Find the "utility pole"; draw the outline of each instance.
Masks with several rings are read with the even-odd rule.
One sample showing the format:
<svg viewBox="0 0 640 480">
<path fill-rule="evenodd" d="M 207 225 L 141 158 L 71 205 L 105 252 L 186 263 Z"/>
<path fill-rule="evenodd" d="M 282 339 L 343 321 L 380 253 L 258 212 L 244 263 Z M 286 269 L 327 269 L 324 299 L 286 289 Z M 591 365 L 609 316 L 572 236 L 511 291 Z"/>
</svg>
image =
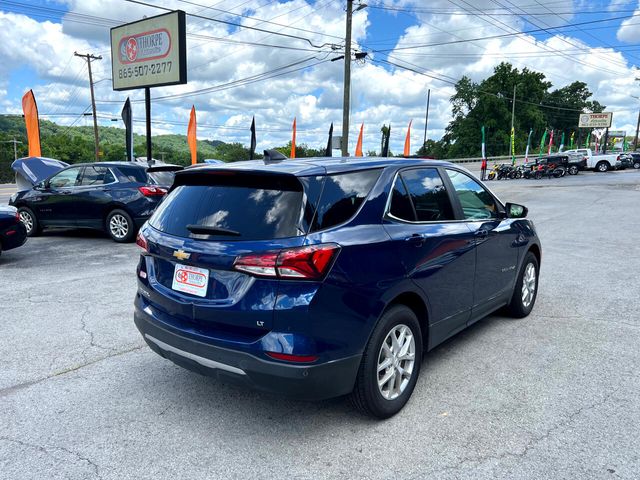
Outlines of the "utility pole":
<svg viewBox="0 0 640 480">
<path fill-rule="evenodd" d="M 83 58 L 87 61 L 89 77 L 90 88 L 91 98 L 93 117 L 94 129 L 95 151 L 95 158 L 96 162 L 99 161 L 99 141 L 97 121 L 96 109 L 94 93 L 94 86 L 92 76 L 91 62 L 95 60 L 101 60 L 103 56 L 96 56 L 92 54 L 80 54 L 74 51 L 74 55 Z"/>
<path fill-rule="evenodd" d="M 640 131 L 640 113 L 639 111 L 636 132 L 634 139 L 634 146 L 633 150 L 636 151 L 638 146 L 638 138 Z M 633 95 L 630 96 L 632 97 L 640 100 L 640 97 Z M 636 78 L 635 81 L 640 81 L 640 78 Z"/>
<path fill-rule="evenodd" d="M 636 132 L 634 140 L 634 151 L 636 151 L 638 146 L 638 138 L 640 131 L 640 111 L 638 115 L 638 120 L 637 125 Z"/>
<path fill-rule="evenodd" d="M 424 133 L 423 148 L 426 149 L 427 133 L 428 118 L 429 114 L 430 94 L 430 89 L 428 89 L 428 92 L 426 109 L 425 126 Z"/>
<path fill-rule="evenodd" d="M 21 141 L 17 141 L 15 137 L 14 136 L 13 140 L 5 141 L 0 142 L 1 143 L 13 143 L 14 149 L 14 160 L 17 160 L 17 144 L 22 144 L 22 142 Z"/>
<path fill-rule="evenodd" d="M 347 0 L 346 21 L 345 49 L 344 64 L 344 85 L 343 108 L 342 136 L 341 149 L 341 153 L 344 157 L 348 156 L 349 115 L 350 107 L 350 88 L 351 66 L 351 47 L 352 25 L 353 0 Z"/>
<path fill-rule="evenodd" d="M 514 125 L 515 107 L 515 103 L 516 91 L 517 85 L 514 85 L 513 93 L 512 106 L 512 115 L 511 128 L 513 131 Z"/>
</svg>

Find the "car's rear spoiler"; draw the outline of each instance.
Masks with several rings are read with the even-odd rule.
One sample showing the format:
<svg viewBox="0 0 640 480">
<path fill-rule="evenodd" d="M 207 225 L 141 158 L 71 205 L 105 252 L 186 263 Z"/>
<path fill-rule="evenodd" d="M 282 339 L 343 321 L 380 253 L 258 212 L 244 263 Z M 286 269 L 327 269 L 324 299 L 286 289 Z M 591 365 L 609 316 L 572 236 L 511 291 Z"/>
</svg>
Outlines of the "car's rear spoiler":
<svg viewBox="0 0 640 480">
<path fill-rule="evenodd" d="M 184 167 L 179 165 L 175 165 L 163 164 L 164 165 L 160 165 L 147 168 L 147 173 L 160 172 L 175 172 L 180 171 L 184 169 Z"/>
</svg>

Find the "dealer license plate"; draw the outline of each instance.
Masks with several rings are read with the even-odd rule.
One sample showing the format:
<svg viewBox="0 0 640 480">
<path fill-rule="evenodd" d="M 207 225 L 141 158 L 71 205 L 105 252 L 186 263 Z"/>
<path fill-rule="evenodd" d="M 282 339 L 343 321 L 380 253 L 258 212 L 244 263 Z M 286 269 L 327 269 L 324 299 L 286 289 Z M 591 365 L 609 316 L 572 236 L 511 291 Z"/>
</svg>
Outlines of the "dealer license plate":
<svg viewBox="0 0 640 480">
<path fill-rule="evenodd" d="M 187 293 L 201 297 L 205 297 L 207 293 L 207 289 L 209 277 L 209 270 L 191 266 L 176 264 L 175 267 L 172 285 L 172 289 L 182 292 Z"/>
</svg>

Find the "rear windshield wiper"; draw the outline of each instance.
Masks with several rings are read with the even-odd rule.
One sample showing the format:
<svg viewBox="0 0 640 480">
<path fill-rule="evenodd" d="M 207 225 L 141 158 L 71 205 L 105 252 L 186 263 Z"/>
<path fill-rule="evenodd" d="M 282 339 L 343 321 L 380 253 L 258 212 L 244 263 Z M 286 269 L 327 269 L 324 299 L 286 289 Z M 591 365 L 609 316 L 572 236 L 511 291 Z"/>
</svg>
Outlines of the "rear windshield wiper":
<svg viewBox="0 0 640 480">
<path fill-rule="evenodd" d="M 192 224 L 185 226 L 190 232 L 195 234 L 216 235 L 237 236 L 241 236 L 240 232 L 233 230 L 219 227 L 204 225 L 197 225 Z"/>
</svg>

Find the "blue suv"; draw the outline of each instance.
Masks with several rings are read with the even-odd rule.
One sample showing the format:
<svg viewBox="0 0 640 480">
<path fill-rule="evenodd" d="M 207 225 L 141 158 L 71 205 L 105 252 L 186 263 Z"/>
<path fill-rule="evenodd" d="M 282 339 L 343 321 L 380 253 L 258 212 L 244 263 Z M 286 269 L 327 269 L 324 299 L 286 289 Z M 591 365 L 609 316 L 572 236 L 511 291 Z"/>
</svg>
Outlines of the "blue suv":
<svg viewBox="0 0 640 480">
<path fill-rule="evenodd" d="M 140 231 L 137 242 L 143 249 L 137 270 L 138 290 L 135 302 L 135 323 L 152 350 L 181 366 L 201 373 L 242 382 L 258 389 L 309 399 L 320 399 L 350 394 L 355 405 L 369 415 L 385 418 L 397 413 L 409 399 L 419 374 L 424 353 L 476 321 L 504 306 L 515 318 L 529 315 L 536 301 L 541 245 L 524 206 L 500 202 L 485 186 L 464 169 L 450 163 L 409 159 L 343 158 L 314 158 L 276 161 L 253 161 L 185 169 L 177 174 L 171 192 Z"/>
</svg>

